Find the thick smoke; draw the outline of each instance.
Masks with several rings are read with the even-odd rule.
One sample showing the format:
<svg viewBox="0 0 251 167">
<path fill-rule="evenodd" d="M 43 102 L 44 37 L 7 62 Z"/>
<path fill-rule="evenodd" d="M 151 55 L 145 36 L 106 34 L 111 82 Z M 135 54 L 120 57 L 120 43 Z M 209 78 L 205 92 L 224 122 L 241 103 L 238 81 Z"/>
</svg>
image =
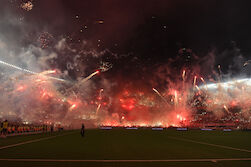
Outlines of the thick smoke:
<svg viewBox="0 0 251 167">
<path fill-rule="evenodd" d="M 48 32 L 35 30 L 32 25 L 22 19 L 19 20 L 19 16 L 15 16 L 6 11 L 2 11 L 0 26 L 0 60 L 7 63 L 2 63 L 0 67 L 1 71 L 0 78 L 1 84 L 0 89 L 1 93 L 0 108 L 0 115 L 1 119 L 8 119 L 12 121 L 16 121 L 34 123 L 42 123 L 50 124 L 59 123 L 63 125 L 79 124 L 83 121 L 96 119 L 95 112 L 97 111 L 89 104 L 98 88 L 92 80 L 83 79 L 96 70 L 103 72 L 109 70 L 112 66 L 111 64 L 102 60 L 102 56 L 106 54 L 113 54 L 106 50 L 99 52 L 92 48 L 87 41 L 83 41 L 79 44 L 69 43 L 69 39 L 62 37 L 57 39 Z M 105 89 L 108 84 L 106 80 L 101 79 L 99 83 L 103 83 Z M 64 79 L 60 81 L 49 78 L 51 77 Z M 89 124 L 96 125 L 93 121 Z M 34 37 L 30 36 L 31 31 Z"/>
<path fill-rule="evenodd" d="M 0 94 L 0 118 L 15 121 L 44 124 L 58 124 L 77 127 L 83 122 L 89 126 L 96 127 L 100 125 L 111 126 L 187 126 L 206 121 L 250 121 L 250 86 L 249 81 L 239 81 L 224 83 L 235 78 L 249 76 L 250 61 L 245 59 L 234 42 L 230 48 L 220 51 L 215 48 L 203 56 L 197 56 L 191 49 L 183 48 L 177 51 L 177 55 L 172 58 L 152 66 L 146 65 L 133 53 L 121 55 L 112 52 L 108 49 L 97 49 L 89 40 L 82 40 L 74 41 L 71 35 L 57 35 L 48 27 L 37 28 L 27 21 L 23 15 L 17 16 L 7 11 L 2 11 L 0 18 L 0 60 L 9 64 L 0 63 Z M 27 13 L 35 6 L 29 6 Z M 219 64 L 225 60 L 224 64 Z M 14 64 L 18 68 L 13 68 Z"/>
</svg>

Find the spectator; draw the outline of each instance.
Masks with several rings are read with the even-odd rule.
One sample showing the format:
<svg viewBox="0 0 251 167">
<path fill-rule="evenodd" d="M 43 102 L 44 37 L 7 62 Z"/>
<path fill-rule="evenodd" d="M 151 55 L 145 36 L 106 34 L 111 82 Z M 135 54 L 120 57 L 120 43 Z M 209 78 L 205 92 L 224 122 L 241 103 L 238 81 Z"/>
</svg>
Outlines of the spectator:
<svg viewBox="0 0 251 167">
<path fill-rule="evenodd" d="M 3 134 L 6 138 L 7 135 L 8 123 L 8 122 L 6 119 L 3 123 L 3 128 L 2 132 L 3 130 Z"/>
</svg>

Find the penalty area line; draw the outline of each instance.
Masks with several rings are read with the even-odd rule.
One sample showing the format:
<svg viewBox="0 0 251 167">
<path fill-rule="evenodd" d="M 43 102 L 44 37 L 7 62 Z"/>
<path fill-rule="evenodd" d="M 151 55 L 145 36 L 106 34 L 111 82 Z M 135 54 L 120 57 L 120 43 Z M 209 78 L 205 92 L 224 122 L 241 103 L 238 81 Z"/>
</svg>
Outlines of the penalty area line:
<svg viewBox="0 0 251 167">
<path fill-rule="evenodd" d="M 38 139 L 31 140 L 19 143 L 8 145 L 0 147 L 0 151 L 1 150 L 8 148 L 14 147 L 26 144 L 37 142 L 50 139 L 58 137 L 67 135 L 75 133 L 76 132 L 70 132 L 72 133 L 67 133 L 59 135 L 58 135 L 47 137 L 42 138 Z"/>
<path fill-rule="evenodd" d="M 251 158 L 217 158 L 213 159 L 170 159 L 164 160 L 166 159 L 160 160 L 79 160 L 75 160 L 67 159 L 69 160 L 59 159 L 0 159 L 0 161 L 12 161 L 29 162 L 209 162 L 226 161 L 251 161 Z"/>
<path fill-rule="evenodd" d="M 176 137 L 168 136 L 168 138 L 174 139 L 182 141 L 190 142 L 204 145 L 212 146 L 222 148 L 233 150 L 238 151 L 251 153 L 251 150 L 237 148 L 228 146 L 221 145 L 208 143 L 206 142 L 197 141 L 189 139 L 181 138 Z"/>
</svg>

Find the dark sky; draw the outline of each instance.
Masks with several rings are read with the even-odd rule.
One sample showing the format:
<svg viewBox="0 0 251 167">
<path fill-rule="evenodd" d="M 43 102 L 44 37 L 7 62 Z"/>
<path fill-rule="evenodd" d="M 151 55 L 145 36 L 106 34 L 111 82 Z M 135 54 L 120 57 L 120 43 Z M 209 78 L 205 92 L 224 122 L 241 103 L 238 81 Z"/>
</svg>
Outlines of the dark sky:
<svg viewBox="0 0 251 167">
<path fill-rule="evenodd" d="M 1 5 L 6 10 L 10 10 L 18 15 L 24 16 L 25 19 L 32 27 L 30 31 L 49 31 L 54 37 L 67 36 L 71 36 L 75 41 L 82 40 L 87 40 L 93 44 L 93 46 L 100 50 L 107 48 L 115 53 L 124 54 L 130 54 L 134 55 L 123 60 L 123 63 L 116 63 L 120 65 L 129 62 L 137 57 L 137 64 L 130 64 L 121 71 L 127 72 L 131 69 L 135 71 L 132 67 L 142 68 L 169 61 L 170 57 L 176 57 L 179 49 L 183 47 L 191 48 L 199 57 L 205 56 L 212 48 L 216 48 L 219 53 L 231 48 L 236 47 L 240 48 L 242 53 L 246 59 L 249 59 L 251 38 L 251 25 L 250 18 L 251 14 L 249 1 L 215 0 L 134 0 L 136 1 L 121 0 L 33 0 L 34 7 L 29 13 L 15 6 L 21 2 L 17 0 L 10 4 L 10 1 L 6 1 Z M 228 55 L 216 62 L 227 66 L 232 60 L 232 55 Z M 102 25 L 97 21 L 103 21 Z"/>
<path fill-rule="evenodd" d="M 87 30 L 82 33 L 80 37 L 90 39 L 94 41 L 98 39 L 102 39 L 105 45 L 110 46 L 116 43 L 123 45 L 131 39 L 135 39 L 143 37 L 147 40 L 155 37 L 161 43 L 179 43 L 199 48 L 214 45 L 220 45 L 231 40 L 237 41 L 241 45 L 245 47 L 250 40 L 250 32 L 251 24 L 249 18 L 251 15 L 249 1 L 237 1 L 225 0 L 221 1 L 213 0 L 208 1 L 194 0 L 190 1 L 184 0 L 142 0 L 132 1 L 102 0 L 76 0 L 72 1 L 64 0 L 33 0 L 34 7 L 31 11 L 23 13 L 28 21 L 38 28 L 47 28 L 56 33 L 60 34 L 76 32 L 81 29 L 84 25 L 88 26 Z M 9 1 L 5 1 L 4 8 L 12 7 L 11 10 L 14 10 L 14 5 L 10 5 Z M 104 24 L 96 24 L 97 20 L 104 20 Z M 79 19 L 74 18 L 78 15 Z M 21 12 L 15 9 L 20 14 Z M 147 31 L 151 32 L 149 35 Z"/>
<path fill-rule="evenodd" d="M 251 15 L 250 8 L 248 1 L 234 1 L 228 0 L 222 1 L 212 0 L 208 1 L 194 0 L 190 1 L 184 0 L 177 0 L 173 1 L 165 0 L 139 0 L 135 1 L 99 0 L 101 1 L 93 0 L 76 0 L 72 1 L 64 0 L 36 0 L 34 3 L 34 9 L 26 13 L 26 18 L 35 25 L 43 27 L 49 27 L 55 33 L 69 33 L 76 32 L 81 29 L 85 25 L 89 26 L 85 32 L 78 35 L 82 38 L 86 38 L 94 41 L 99 39 L 102 40 L 104 45 L 109 47 L 115 43 L 122 45 L 128 45 L 131 39 L 138 40 L 157 40 L 149 43 L 154 45 L 165 44 L 169 47 L 178 43 L 190 46 L 196 48 L 193 50 L 203 50 L 212 45 L 223 45 L 231 40 L 235 41 L 244 48 L 249 45 L 251 24 L 249 19 Z M 96 24 L 97 20 L 104 20 L 104 24 Z M 77 14 L 80 19 L 74 19 Z"/>
</svg>

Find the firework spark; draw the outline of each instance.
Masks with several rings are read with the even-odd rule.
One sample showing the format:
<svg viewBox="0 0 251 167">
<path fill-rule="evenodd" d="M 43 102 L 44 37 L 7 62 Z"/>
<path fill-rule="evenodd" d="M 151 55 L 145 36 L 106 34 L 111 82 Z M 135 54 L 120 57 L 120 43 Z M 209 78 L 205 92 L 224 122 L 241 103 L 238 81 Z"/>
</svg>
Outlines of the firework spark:
<svg viewBox="0 0 251 167">
<path fill-rule="evenodd" d="M 195 87 L 197 79 L 197 76 L 194 76 L 193 84 L 194 86 Z"/>
<path fill-rule="evenodd" d="M 229 89 L 230 87 L 230 89 L 236 87 L 236 85 L 240 84 L 244 85 L 251 86 L 251 79 L 249 78 L 245 78 L 243 79 L 231 80 L 226 82 L 214 83 L 206 84 L 203 86 L 199 86 L 203 88 L 206 87 L 209 89 L 213 90 L 218 88 L 221 87 L 225 89 Z"/>
<path fill-rule="evenodd" d="M 250 64 L 251 62 L 251 60 L 247 60 L 243 65 L 243 67 L 244 67 Z"/>
<path fill-rule="evenodd" d="M 22 3 L 20 6 L 21 8 L 27 11 L 28 11 L 32 10 L 34 6 L 32 2 L 33 1 L 29 1 Z"/>
<path fill-rule="evenodd" d="M 199 89 L 198 85 L 195 85 L 195 88 L 199 91 L 200 91 L 200 87 Z"/>
<path fill-rule="evenodd" d="M 94 72 L 82 80 L 81 81 L 80 83 L 82 84 L 89 80 L 90 79 L 94 76 L 100 73 L 101 72 L 97 70 L 97 71 Z"/>
<path fill-rule="evenodd" d="M 69 109 L 70 111 L 76 108 L 78 106 L 76 104 L 72 104 L 72 105 Z"/>
<path fill-rule="evenodd" d="M 182 76 L 183 81 L 185 81 L 185 79 L 186 71 L 184 70 L 183 69 Z"/>
<path fill-rule="evenodd" d="M 31 73 L 29 74 L 44 76 L 46 78 L 55 80 L 63 82 L 66 82 L 66 80 L 62 79 L 49 76 L 45 75 L 47 74 L 54 73 L 56 72 L 53 70 L 46 71 L 41 73 L 34 72 L 27 69 L 22 68 L 12 64 L 5 62 L 0 60 L 0 64 L 2 64 L 9 67 L 13 68 L 17 70 L 22 71 L 26 73 Z"/>
<path fill-rule="evenodd" d="M 112 68 L 112 64 L 108 62 L 103 62 L 102 60 L 100 67 L 98 68 L 102 71 L 100 72 L 105 72 Z"/>
<path fill-rule="evenodd" d="M 101 106 L 101 104 L 100 103 L 97 107 L 96 112 L 97 114 Z"/>
<path fill-rule="evenodd" d="M 153 88 L 151 89 L 160 97 L 161 97 L 162 100 L 166 102 L 168 102 L 166 100 L 160 93 L 157 89 Z"/>
</svg>

